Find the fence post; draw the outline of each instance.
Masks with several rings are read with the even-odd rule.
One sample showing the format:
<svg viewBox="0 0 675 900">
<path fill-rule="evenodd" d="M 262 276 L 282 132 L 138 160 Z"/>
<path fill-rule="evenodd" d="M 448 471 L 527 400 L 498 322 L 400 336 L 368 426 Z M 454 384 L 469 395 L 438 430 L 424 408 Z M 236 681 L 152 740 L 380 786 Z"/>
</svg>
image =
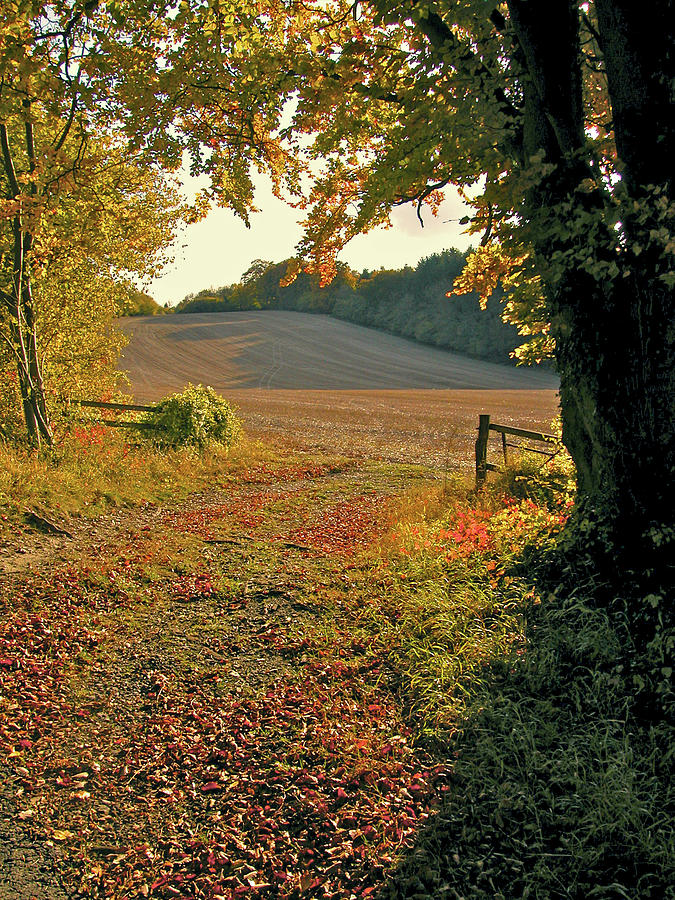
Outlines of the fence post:
<svg viewBox="0 0 675 900">
<path fill-rule="evenodd" d="M 487 473 L 487 448 L 489 432 L 490 419 L 490 415 L 479 415 L 478 437 L 475 446 L 476 474 L 476 488 L 480 487 L 485 480 Z"/>
</svg>

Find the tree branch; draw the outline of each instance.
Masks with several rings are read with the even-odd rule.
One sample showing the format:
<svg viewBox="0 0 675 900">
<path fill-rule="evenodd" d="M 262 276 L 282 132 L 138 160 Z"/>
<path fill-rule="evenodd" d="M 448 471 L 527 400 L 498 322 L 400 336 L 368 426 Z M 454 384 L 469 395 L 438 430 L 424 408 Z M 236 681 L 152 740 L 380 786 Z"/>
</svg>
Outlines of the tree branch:
<svg viewBox="0 0 675 900">
<path fill-rule="evenodd" d="M 13 199 L 19 195 L 20 191 L 13 160 L 10 147 L 6 123 L 0 123 L 0 146 L 2 151 L 3 163 L 8 183 L 8 199 Z"/>
<path fill-rule="evenodd" d="M 550 0 L 545 6 L 525 0 L 509 0 L 509 10 L 516 38 L 521 49 L 527 76 L 535 90 L 541 111 L 548 120 L 557 145 L 557 153 L 552 153 L 552 147 L 544 147 L 549 162 L 556 162 L 562 158 L 568 160 L 585 145 L 583 104 L 579 44 L 579 22 L 575 3 L 570 0 Z"/>
<path fill-rule="evenodd" d="M 446 186 L 451 181 L 448 179 L 442 179 L 441 181 L 427 186 L 417 197 L 417 201 L 416 214 L 421 226 L 424 227 L 424 223 L 422 218 L 421 211 L 422 205 L 425 199 L 431 195 L 434 191 L 439 190 Z"/>
<path fill-rule="evenodd" d="M 77 91 L 75 88 L 73 95 L 68 117 L 61 134 L 57 141 L 53 145 L 54 151 L 59 151 L 63 146 L 72 127 L 77 107 L 78 97 Z"/>
<path fill-rule="evenodd" d="M 458 53 L 461 61 L 470 62 L 474 65 L 476 75 L 485 77 L 494 83 L 495 76 L 473 51 L 461 43 L 455 34 L 440 16 L 436 12 L 431 12 L 418 21 L 418 26 L 427 39 L 434 50 L 439 51 L 449 48 Z M 517 119 L 521 118 L 521 112 L 510 100 L 502 87 L 495 85 L 493 89 L 493 94 L 502 112 L 510 118 Z M 503 27 L 507 26 L 506 21 L 502 16 L 500 21 Z"/>
<path fill-rule="evenodd" d="M 25 133 L 26 147 L 30 174 L 33 175 L 36 169 L 36 161 L 34 139 L 34 129 L 32 121 L 28 118 L 25 119 Z M 31 178 L 30 187 L 30 193 L 34 198 L 37 194 L 37 186 L 34 180 Z M 30 101 L 24 100 L 24 108 L 30 111 Z"/>
</svg>

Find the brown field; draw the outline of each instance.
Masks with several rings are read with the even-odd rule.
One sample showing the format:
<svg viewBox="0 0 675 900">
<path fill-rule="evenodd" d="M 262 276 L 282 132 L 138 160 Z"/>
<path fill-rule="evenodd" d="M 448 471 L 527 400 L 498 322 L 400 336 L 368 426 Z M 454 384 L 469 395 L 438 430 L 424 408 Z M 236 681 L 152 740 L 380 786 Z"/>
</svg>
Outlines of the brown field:
<svg viewBox="0 0 675 900">
<path fill-rule="evenodd" d="M 557 379 L 550 372 L 500 366 L 451 353 L 324 316 L 300 313 L 268 311 L 122 319 L 121 326 L 131 337 L 121 364 L 129 379 L 134 397 L 139 401 L 153 401 L 182 388 L 188 382 L 209 384 L 237 405 L 248 434 L 299 448 L 319 449 L 454 468 L 469 466 L 478 414 L 489 413 L 495 421 L 548 431 L 557 409 Z"/>
</svg>

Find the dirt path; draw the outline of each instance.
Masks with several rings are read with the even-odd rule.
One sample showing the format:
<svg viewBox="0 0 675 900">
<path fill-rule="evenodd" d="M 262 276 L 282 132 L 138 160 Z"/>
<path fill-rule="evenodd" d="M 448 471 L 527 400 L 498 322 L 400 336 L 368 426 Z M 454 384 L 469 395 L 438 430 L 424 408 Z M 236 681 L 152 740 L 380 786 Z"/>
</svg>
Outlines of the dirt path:
<svg viewBox="0 0 675 900">
<path fill-rule="evenodd" d="M 3 807 L 5 848 L 0 858 L 1 900 L 58 900 L 62 897 L 338 898 L 370 896 L 431 809 L 442 772 L 414 748 L 385 673 L 344 611 L 372 583 L 361 555 L 387 531 L 391 506 L 412 484 L 424 486 L 434 473 L 363 461 L 343 468 L 253 466 L 237 479 L 174 508 L 148 509 L 99 523 L 97 532 L 56 540 L 53 557 L 31 572 L 5 574 L 1 579 L 0 674 L 0 742 L 8 760 L 0 798 Z"/>
</svg>

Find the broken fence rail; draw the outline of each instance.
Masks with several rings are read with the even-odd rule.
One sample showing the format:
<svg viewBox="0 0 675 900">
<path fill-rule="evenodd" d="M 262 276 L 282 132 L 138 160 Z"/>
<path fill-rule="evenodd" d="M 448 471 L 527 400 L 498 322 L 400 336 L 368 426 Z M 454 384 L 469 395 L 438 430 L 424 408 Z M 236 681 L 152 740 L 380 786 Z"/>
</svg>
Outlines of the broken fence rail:
<svg viewBox="0 0 675 900">
<path fill-rule="evenodd" d="M 560 450 L 562 446 L 560 439 L 554 435 L 499 424 L 491 423 L 489 415 L 479 415 L 478 437 L 475 446 L 476 478 L 477 488 L 484 483 L 488 471 L 501 471 L 503 467 L 487 462 L 488 441 L 491 431 L 501 434 L 501 439 L 504 467 L 508 464 L 508 447 L 543 455 L 552 459 Z M 554 445 L 554 450 L 531 447 L 523 443 L 511 443 L 507 442 L 507 436 L 519 437 L 527 441 L 531 441 Z"/>
</svg>

